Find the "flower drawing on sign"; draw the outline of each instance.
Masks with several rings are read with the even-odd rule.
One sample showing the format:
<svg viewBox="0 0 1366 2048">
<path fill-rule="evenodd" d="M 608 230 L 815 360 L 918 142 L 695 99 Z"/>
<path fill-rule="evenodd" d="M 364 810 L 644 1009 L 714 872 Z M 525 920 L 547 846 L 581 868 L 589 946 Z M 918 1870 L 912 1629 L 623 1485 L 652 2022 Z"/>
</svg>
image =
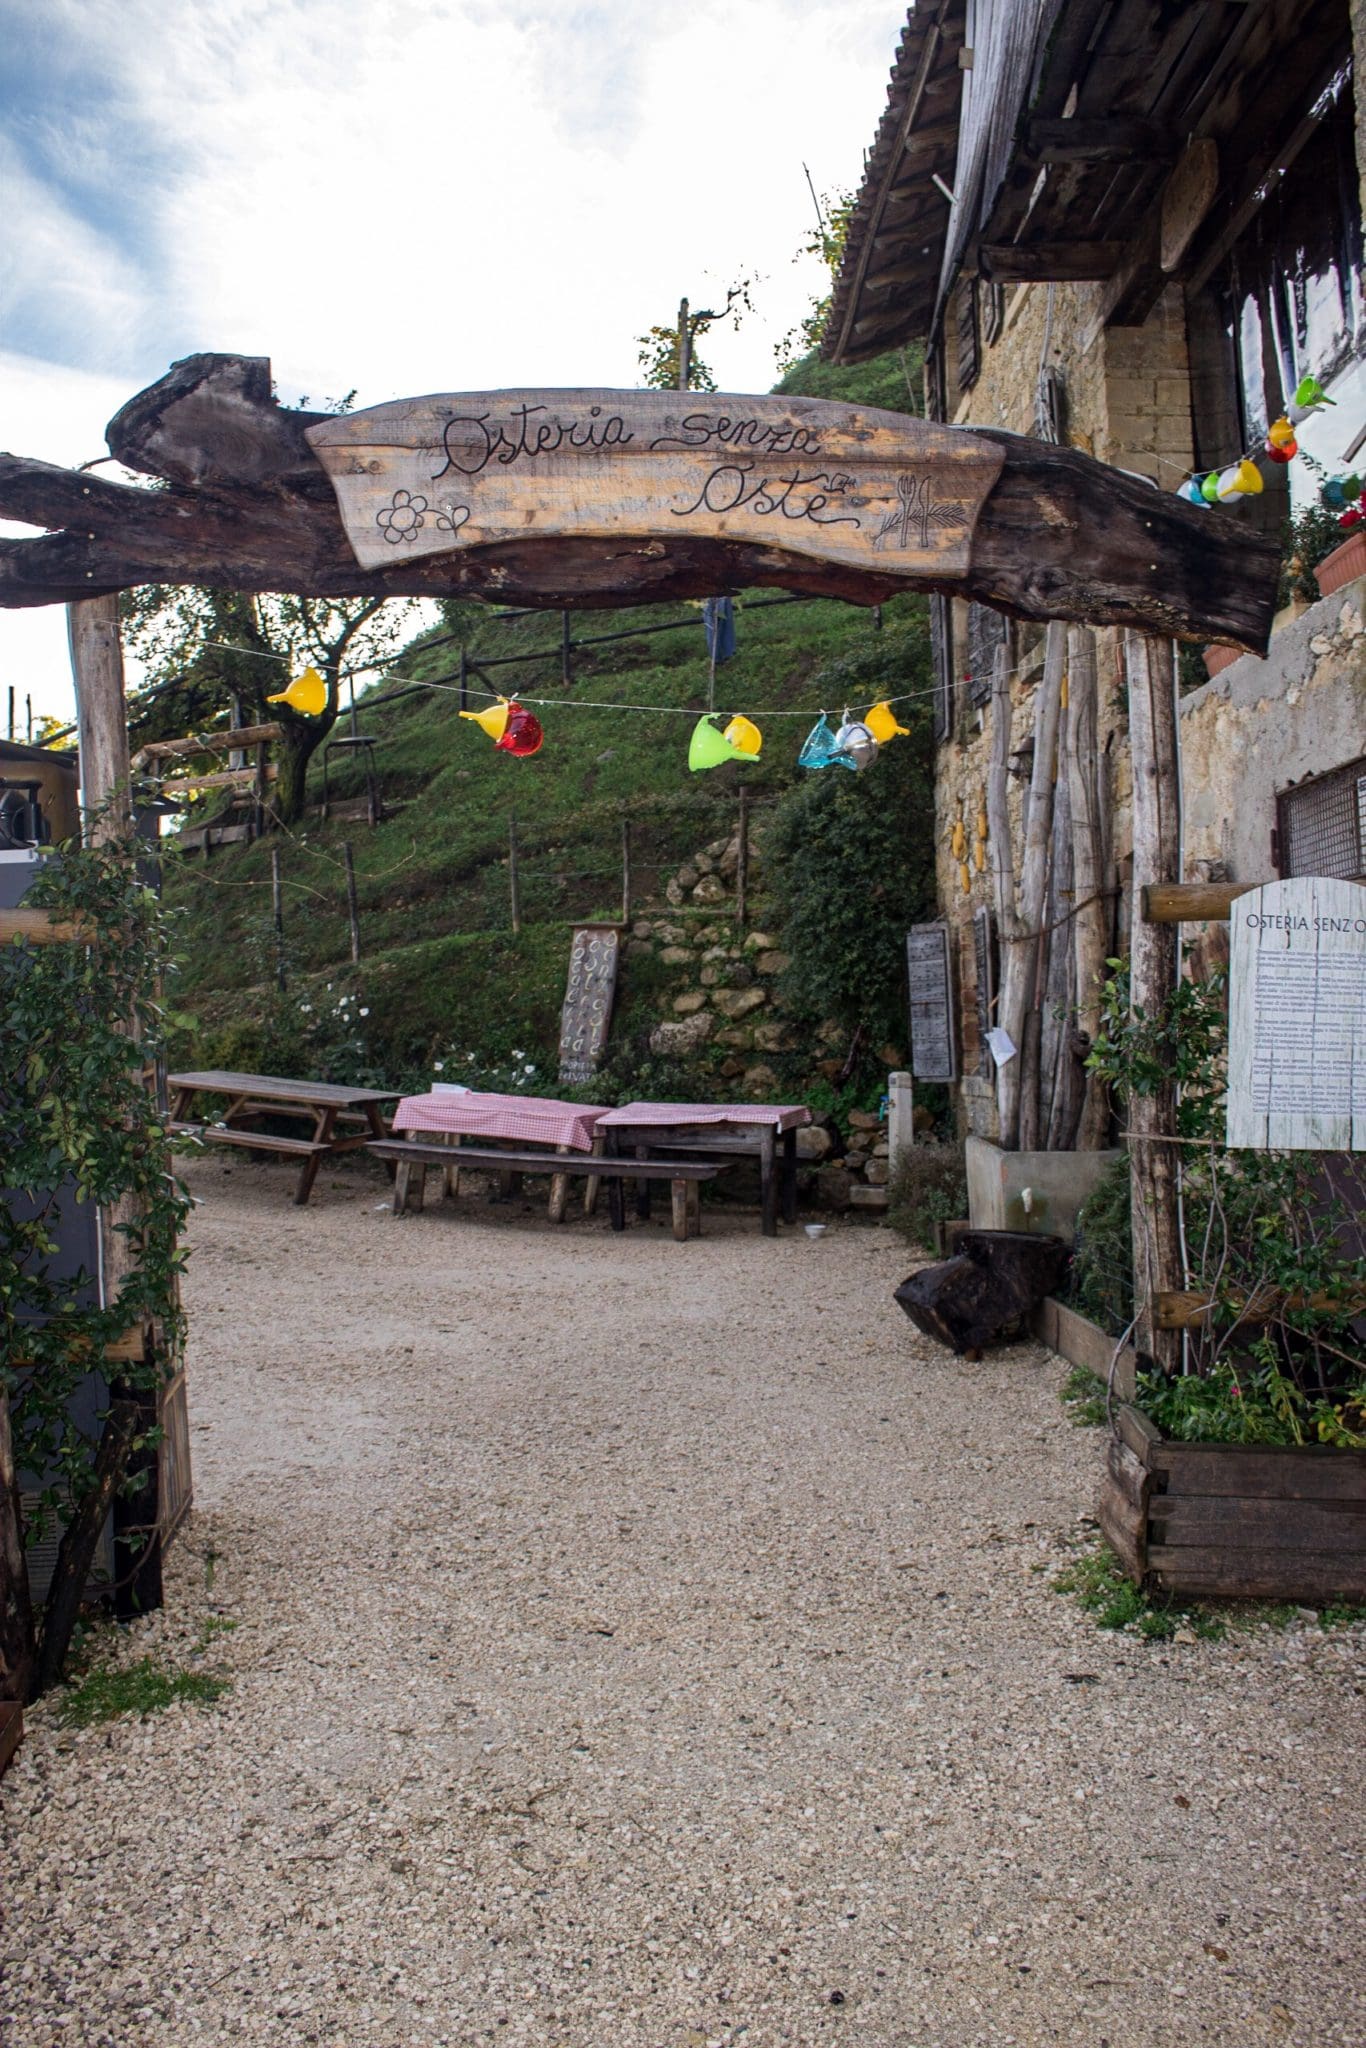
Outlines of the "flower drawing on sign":
<svg viewBox="0 0 1366 2048">
<path fill-rule="evenodd" d="M 933 498 L 930 476 L 903 471 L 897 477 L 897 504 L 883 515 L 874 537 L 874 550 L 881 551 L 889 546 L 904 549 L 913 543 L 927 551 L 931 545 L 931 528 L 938 526 L 959 527 L 968 524 L 968 509 L 959 501 L 937 501 Z"/>
<path fill-rule="evenodd" d="M 436 528 L 454 535 L 466 524 L 471 515 L 470 505 L 447 502 L 440 506 L 435 521 Z"/>
<path fill-rule="evenodd" d="M 386 541 L 393 545 L 412 542 L 425 523 L 428 501 L 423 497 L 415 497 L 406 490 L 395 490 L 392 501 L 377 512 L 376 521 Z"/>
</svg>

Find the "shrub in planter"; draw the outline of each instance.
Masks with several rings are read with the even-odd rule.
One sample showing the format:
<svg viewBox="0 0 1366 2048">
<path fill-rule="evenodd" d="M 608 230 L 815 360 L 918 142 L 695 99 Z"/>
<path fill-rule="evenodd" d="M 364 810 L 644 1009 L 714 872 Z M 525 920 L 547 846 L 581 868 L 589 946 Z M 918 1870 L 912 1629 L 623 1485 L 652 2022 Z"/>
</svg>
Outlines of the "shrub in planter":
<svg viewBox="0 0 1366 2048">
<path fill-rule="evenodd" d="M 905 1154 L 889 1180 L 887 1222 L 912 1243 L 929 1250 L 934 1244 L 936 1224 L 967 1216 L 968 1204 L 964 1149 L 962 1143 L 917 1145 Z"/>
<path fill-rule="evenodd" d="M 1178 1077 L 1184 1231 L 1192 1282 L 1210 1306 L 1187 1336 L 1187 1373 L 1140 1378 L 1141 1411 L 1126 1408 L 1110 1452 L 1100 1510 L 1103 1529 L 1136 1580 L 1152 1575 L 1167 1590 L 1305 1599 L 1366 1592 L 1366 1349 L 1359 1335 L 1366 1274 L 1357 1224 L 1366 1192 L 1354 1161 L 1330 1185 L 1318 1154 L 1229 1150 L 1222 1144 L 1226 1050 L 1223 976 L 1179 985 L 1163 1015 L 1131 1017 L 1123 968 L 1106 986 L 1106 1027 L 1091 1060 L 1123 1096 L 1151 1092 L 1162 1073 Z M 1356 1181 L 1344 1200 L 1344 1175 Z"/>
</svg>

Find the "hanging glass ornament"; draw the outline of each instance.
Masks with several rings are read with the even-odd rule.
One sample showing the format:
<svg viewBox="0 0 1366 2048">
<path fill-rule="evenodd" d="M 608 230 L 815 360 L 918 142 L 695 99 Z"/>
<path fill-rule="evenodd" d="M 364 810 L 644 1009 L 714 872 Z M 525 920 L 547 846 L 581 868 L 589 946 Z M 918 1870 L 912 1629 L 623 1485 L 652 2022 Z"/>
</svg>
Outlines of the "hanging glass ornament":
<svg viewBox="0 0 1366 2048">
<path fill-rule="evenodd" d="M 1236 464 L 1232 465 L 1219 474 L 1217 485 L 1217 495 L 1222 502 L 1240 495 L 1253 495 L 1261 493 L 1264 488 L 1262 477 L 1251 459 L 1245 456 Z"/>
<path fill-rule="evenodd" d="M 516 757 L 525 757 L 535 754 L 543 744 L 544 735 L 542 725 L 535 715 L 513 700 L 509 707 L 504 731 L 495 743 L 497 750 L 505 751 Z"/>
<path fill-rule="evenodd" d="M 725 735 L 714 722 L 714 714 L 700 718 L 691 735 L 688 759 L 688 766 L 691 771 L 698 772 L 718 766 L 736 757 Z"/>
<path fill-rule="evenodd" d="M 316 668 L 309 666 L 301 676 L 290 682 L 286 689 L 267 698 L 268 703 L 285 703 L 293 710 L 309 716 L 318 716 L 326 709 L 328 692 L 326 683 Z"/>
<path fill-rule="evenodd" d="M 817 769 L 837 765 L 852 769 L 856 765 L 838 746 L 836 733 L 830 728 L 826 714 L 822 713 L 817 723 L 811 730 L 803 744 L 798 759 L 798 766 L 807 769 Z"/>
<path fill-rule="evenodd" d="M 477 723 L 490 739 L 496 743 L 501 740 L 508 724 L 511 707 L 508 699 L 500 698 L 492 704 L 479 711 L 462 710 L 459 714 L 460 718 Z"/>
<path fill-rule="evenodd" d="M 1204 508 L 1208 503 L 1203 488 L 1203 481 L 1200 477 L 1192 475 L 1183 481 L 1176 494 L 1185 501 Z"/>
<path fill-rule="evenodd" d="M 872 765 L 879 751 L 878 743 L 867 724 L 858 720 L 852 720 L 846 709 L 841 725 L 835 735 L 836 746 L 857 772 L 862 772 Z"/>
<path fill-rule="evenodd" d="M 762 736 L 758 727 L 745 716 L 737 714 L 731 718 L 724 730 L 723 737 L 734 754 L 746 758 L 757 758 L 761 751 Z"/>
<path fill-rule="evenodd" d="M 1328 396 L 1317 377 L 1307 374 L 1297 385 L 1293 401 L 1293 407 L 1301 417 L 1326 405 L 1335 405 L 1336 401 Z"/>
<path fill-rule="evenodd" d="M 909 729 L 898 722 L 888 701 L 882 701 L 872 706 L 866 714 L 863 722 L 881 746 L 897 736 L 909 736 Z"/>
<path fill-rule="evenodd" d="M 1205 476 L 1201 485 L 1201 494 L 1206 504 L 1212 504 L 1217 500 L 1219 493 L 1220 472 L 1212 471 Z"/>
</svg>

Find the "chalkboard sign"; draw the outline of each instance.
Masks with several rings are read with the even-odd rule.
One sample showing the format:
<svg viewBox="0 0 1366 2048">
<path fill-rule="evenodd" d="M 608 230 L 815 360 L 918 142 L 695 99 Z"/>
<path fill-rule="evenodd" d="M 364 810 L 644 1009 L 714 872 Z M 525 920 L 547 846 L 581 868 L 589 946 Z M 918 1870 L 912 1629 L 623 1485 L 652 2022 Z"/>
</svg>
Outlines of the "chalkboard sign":
<svg viewBox="0 0 1366 2048">
<path fill-rule="evenodd" d="M 590 926 L 574 930 L 567 988 L 562 1013 L 559 1055 L 559 1077 L 562 1085 L 588 1082 L 599 1067 L 606 1045 L 616 984 L 619 950 L 619 933 L 614 927 Z"/>
<path fill-rule="evenodd" d="M 1366 1150 L 1366 886 L 1346 880 L 1304 876 L 1268 885 L 1238 897 L 1231 908 L 1229 1071 L 1226 1138 L 1229 1146 L 1292 1150 Z"/>
<path fill-rule="evenodd" d="M 907 934 L 907 952 L 913 1077 L 924 1081 L 949 1082 L 957 1078 L 956 1036 L 949 952 L 949 936 L 946 924 L 937 922 L 913 926 Z"/>
</svg>

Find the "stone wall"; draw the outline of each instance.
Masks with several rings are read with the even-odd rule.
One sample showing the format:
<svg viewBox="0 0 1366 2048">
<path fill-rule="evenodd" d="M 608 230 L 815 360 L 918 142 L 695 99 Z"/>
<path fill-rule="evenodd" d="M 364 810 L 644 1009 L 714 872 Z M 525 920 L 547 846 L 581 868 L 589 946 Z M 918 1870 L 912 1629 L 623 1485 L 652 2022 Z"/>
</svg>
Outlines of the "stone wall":
<svg viewBox="0 0 1366 2048">
<path fill-rule="evenodd" d="M 847 1030 L 831 1021 L 812 1031 L 784 1013 L 781 979 L 790 961 L 775 935 L 762 929 L 741 930 L 734 920 L 735 839 L 716 841 L 685 863 L 664 885 L 667 908 L 635 918 L 625 948 L 625 976 L 629 984 L 632 963 L 648 959 L 663 971 L 658 1020 L 649 1036 L 650 1051 L 695 1073 L 695 1099 L 802 1100 L 815 1079 L 835 1083 L 849 1049 Z M 807 1194 L 831 1208 L 884 1208 L 889 1170 L 886 1122 L 880 1115 L 854 1110 L 843 1128 L 825 1119 L 798 1134 L 799 1155 L 809 1172 Z M 904 1063 L 901 1047 L 880 1048 L 890 1073 Z M 751 850 L 750 879 L 761 874 L 761 855 Z"/>
<path fill-rule="evenodd" d="M 1320 601 L 1275 634 L 1266 660 L 1244 655 L 1181 703 L 1181 736 L 1186 879 L 1258 882 L 1274 879 L 1271 835 L 1276 823 L 1276 797 L 1289 787 L 1338 767 L 1366 753 L 1366 582 L 1365 578 Z"/>
</svg>

